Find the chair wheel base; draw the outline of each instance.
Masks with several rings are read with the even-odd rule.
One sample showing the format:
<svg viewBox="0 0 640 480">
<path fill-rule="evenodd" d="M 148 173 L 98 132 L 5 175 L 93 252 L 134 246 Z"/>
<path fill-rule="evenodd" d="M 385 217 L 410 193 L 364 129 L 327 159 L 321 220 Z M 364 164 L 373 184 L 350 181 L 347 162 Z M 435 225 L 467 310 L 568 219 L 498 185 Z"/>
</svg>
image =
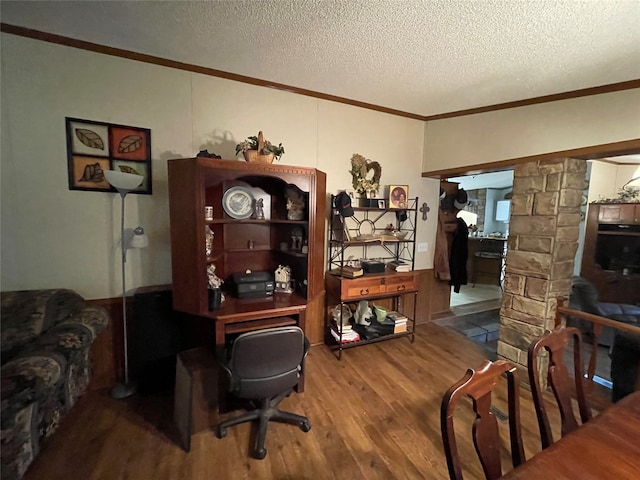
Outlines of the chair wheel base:
<svg viewBox="0 0 640 480">
<path fill-rule="evenodd" d="M 300 428 L 301 430 L 306 433 L 306 432 L 310 431 L 311 427 L 310 423 L 306 420 L 302 422 L 301 421 Z"/>
<path fill-rule="evenodd" d="M 266 449 L 262 449 L 260 450 L 256 450 L 254 453 L 254 457 L 257 459 L 263 459 L 265 458 L 267 454 L 267 450 Z"/>
</svg>

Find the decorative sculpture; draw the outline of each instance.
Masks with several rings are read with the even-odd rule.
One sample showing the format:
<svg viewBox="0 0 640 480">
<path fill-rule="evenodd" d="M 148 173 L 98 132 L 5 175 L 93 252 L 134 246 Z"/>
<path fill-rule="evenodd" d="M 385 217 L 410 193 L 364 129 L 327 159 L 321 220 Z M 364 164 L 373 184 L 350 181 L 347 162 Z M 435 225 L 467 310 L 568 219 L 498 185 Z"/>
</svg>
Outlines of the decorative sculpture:
<svg viewBox="0 0 640 480">
<path fill-rule="evenodd" d="M 305 203 L 302 191 L 294 185 L 288 185 L 286 189 L 286 195 L 287 201 L 286 205 L 287 211 L 287 218 L 290 220 L 304 220 Z"/>
<path fill-rule="evenodd" d="M 279 265 L 275 272 L 275 291 L 283 293 L 293 293 L 291 273 L 291 268 L 288 266 Z"/>
<path fill-rule="evenodd" d="M 370 320 L 373 316 L 372 310 L 367 301 L 362 299 L 358 304 L 356 311 L 354 316 L 357 324 L 367 326 L 369 326 L 371 322 Z"/>
<path fill-rule="evenodd" d="M 255 215 L 256 219 L 263 220 L 265 219 L 264 210 L 264 203 L 262 198 L 258 198 L 256 201 L 255 208 Z"/>
</svg>

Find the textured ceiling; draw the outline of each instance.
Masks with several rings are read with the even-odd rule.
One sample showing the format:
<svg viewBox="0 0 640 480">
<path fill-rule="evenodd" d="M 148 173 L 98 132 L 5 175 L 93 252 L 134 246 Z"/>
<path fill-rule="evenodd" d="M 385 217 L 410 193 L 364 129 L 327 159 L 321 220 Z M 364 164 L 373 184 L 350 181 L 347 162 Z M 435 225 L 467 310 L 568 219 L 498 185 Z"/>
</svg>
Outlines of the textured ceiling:
<svg viewBox="0 0 640 480">
<path fill-rule="evenodd" d="M 0 2 L 1 22 L 252 77 L 426 116 L 532 98 L 640 78 L 640 0 L 477 0 L 473 1 L 429 0 L 266 0 L 187 2 L 163 1 Z"/>
</svg>

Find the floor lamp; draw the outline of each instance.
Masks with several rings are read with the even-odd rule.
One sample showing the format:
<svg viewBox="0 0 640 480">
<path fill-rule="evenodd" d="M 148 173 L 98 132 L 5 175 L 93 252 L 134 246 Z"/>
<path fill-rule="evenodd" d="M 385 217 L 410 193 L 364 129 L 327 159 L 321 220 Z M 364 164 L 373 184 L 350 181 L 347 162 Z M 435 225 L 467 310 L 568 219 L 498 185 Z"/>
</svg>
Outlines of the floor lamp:
<svg viewBox="0 0 640 480">
<path fill-rule="evenodd" d="M 129 238 L 125 236 L 124 222 L 125 210 L 125 198 L 128 193 L 139 186 L 143 182 L 144 177 L 140 175 L 122 172 L 114 170 L 105 170 L 104 175 L 106 179 L 111 185 L 117 189 L 121 197 L 121 240 L 122 290 L 122 307 L 123 329 L 124 361 L 124 366 L 125 376 L 124 383 L 117 384 L 110 392 L 112 398 L 120 399 L 128 397 L 136 392 L 136 385 L 129 379 L 127 326 L 126 303 L 125 273 L 126 253 L 128 248 L 140 248 L 148 246 L 148 240 L 141 227 L 137 227 L 133 232 L 133 237 Z"/>
</svg>

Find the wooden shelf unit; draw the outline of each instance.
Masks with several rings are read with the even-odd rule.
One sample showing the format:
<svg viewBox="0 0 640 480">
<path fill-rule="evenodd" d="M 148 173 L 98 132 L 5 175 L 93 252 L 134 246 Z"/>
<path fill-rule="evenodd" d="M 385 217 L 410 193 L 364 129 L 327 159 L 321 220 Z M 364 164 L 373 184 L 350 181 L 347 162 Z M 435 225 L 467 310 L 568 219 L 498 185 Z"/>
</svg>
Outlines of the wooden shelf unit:
<svg viewBox="0 0 640 480">
<path fill-rule="evenodd" d="M 251 163 L 235 160 L 224 160 L 199 157 L 195 158 L 168 160 L 168 166 L 173 292 L 174 309 L 201 317 L 225 320 L 218 322 L 228 325 L 227 332 L 235 328 L 231 323 L 273 317 L 275 325 L 292 311 L 307 313 L 306 333 L 312 343 L 322 342 L 324 291 L 323 269 L 324 237 L 324 221 L 326 217 L 326 174 L 318 169 L 285 165 Z M 236 299 L 230 289 L 230 276 L 248 270 L 274 272 L 280 265 L 289 265 L 297 285 L 293 294 L 276 293 L 273 297 L 261 299 Z M 235 219 L 228 216 L 222 206 L 223 194 L 230 188 L 237 185 L 262 189 L 269 201 L 266 219 Z M 225 281 L 223 288 L 227 299 L 218 310 L 209 311 L 206 269 L 210 263 L 214 263 L 217 275 Z M 294 185 L 303 192 L 306 204 L 303 220 L 287 220 L 287 200 L 285 192 L 288 185 Z M 301 230 L 308 241 L 308 253 L 289 249 L 293 229 Z M 205 250 L 205 229 L 207 225 L 214 232 L 213 253 L 207 257 Z M 205 221 L 205 205 L 213 206 L 214 220 Z M 224 341 L 217 333 L 216 340 L 217 345 Z M 284 251 L 280 244 L 288 244 Z"/>
<path fill-rule="evenodd" d="M 419 275 L 413 270 L 415 253 L 418 197 L 408 200 L 407 216 L 406 220 L 400 221 L 396 213 L 399 209 L 367 207 L 354 207 L 354 216 L 341 219 L 333 208 L 329 225 L 329 245 L 328 270 L 325 276 L 326 296 L 325 327 L 325 343 L 336 350 L 339 360 L 344 349 L 375 343 L 401 337 L 409 337 L 412 343 L 415 337 L 415 324 Z M 358 331 L 362 339 L 343 343 L 342 317 L 338 324 L 333 318 L 332 312 L 335 305 L 350 305 L 351 312 L 361 300 L 371 301 L 389 310 L 394 310 L 408 317 L 406 331 L 381 335 L 376 337 L 363 338 L 367 329 L 352 322 L 354 330 Z M 358 259 L 374 257 L 386 263 L 395 260 L 401 260 L 410 265 L 411 272 L 399 272 L 386 268 L 384 272 L 368 274 L 355 278 L 348 278 L 332 274 L 346 264 L 353 251 L 361 255 Z M 376 234 L 383 233 L 389 224 L 405 235 L 402 239 L 394 240 L 367 239 L 363 240 L 357 238 L 365 224 Z M 408 294 L 413 296 L 412 311 L 407 313 L 404 300 Z M 339 335 L 339 341 L 332 336 L 331 329 Z M 333 194 L 330 205 L 334 204 Z M 372 319 L 373 325 L 378 320 Z"/>
</svg>

